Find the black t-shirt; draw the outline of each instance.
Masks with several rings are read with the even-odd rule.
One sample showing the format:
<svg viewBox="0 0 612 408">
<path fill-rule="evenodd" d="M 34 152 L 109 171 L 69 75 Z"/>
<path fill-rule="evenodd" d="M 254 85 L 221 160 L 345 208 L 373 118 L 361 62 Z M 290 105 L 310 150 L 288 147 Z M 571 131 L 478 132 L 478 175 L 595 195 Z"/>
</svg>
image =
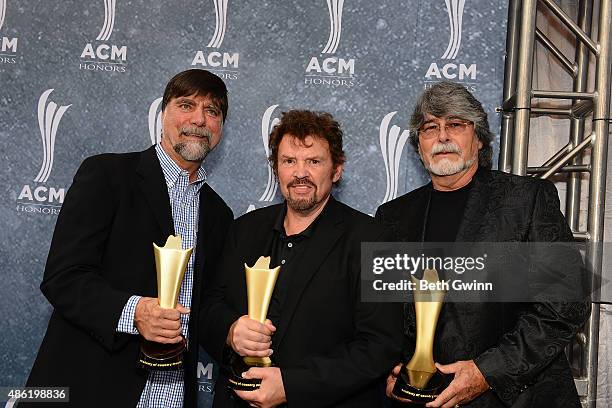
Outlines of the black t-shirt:
<svg viewBox="0 0 612 408">
<path fill-rule="evenodd" d="M 457 190 L 449 191 L 439 191 L 434 189 L 431 195 L 431 199 L 427 219 L 425 237 L 425 242 L 455 242 L 465 209 L 469 192 L 473 183 L 471 182 L 465 186 Z"/>
</svg>

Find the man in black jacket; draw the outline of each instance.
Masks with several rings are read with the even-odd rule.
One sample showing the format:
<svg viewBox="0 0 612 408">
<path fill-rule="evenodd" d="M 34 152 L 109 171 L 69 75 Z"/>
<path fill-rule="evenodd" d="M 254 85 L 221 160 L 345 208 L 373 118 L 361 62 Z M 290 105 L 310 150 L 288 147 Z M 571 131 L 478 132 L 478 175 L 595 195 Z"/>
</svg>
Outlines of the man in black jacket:
<svg viewBox="0 0 612 408">
<path fill-rule="evenodd" d="M 560 211 L 556 188 L 549 181 L 528 177 L 519 177 L 491 170 L 492 138 L 486 114 L 481 105 L 462 85 L 449 82 L 441 82 L 426 90 L 418 100 L 411 119 L 411 140 L 431 178 L 431 183 L 378 207 L 376 217 L 395 231 L 397 239 L 408 242 L 539 242 L 572 241 L 572 234 Z M 444 305 L 438 323 L 435 340 L 439 371 L 451 375 L 452 382 L 429 407 L 452 407 L 460 405 L 474 407 L 580 407 L 579 401 L 567 360 L 563 350 L 589 315 L 589 302 L 542 302 L 536 303 L 448 303 Z M 415 320 L 413 308 L 407 308 L 405 327 L 408 344 L 414 346 Z M 399 364 L 388 378 L 387 392 L 389 396 L 399 372 Z M 579 287 L 574 301 L 582 297 Z"/>
<path fill-rule="evenodd" d="M 233 218 L 231 210 L 207 184 L 201 164 L 207 153 L 220 142 L 222 126 L 227 115 L 227 90 L 222 80 L 207 70 L 189 70 L 175 75 L 165 88 L 162 105 L 163 136 L 161 143 L 142 152 L 98 155 L 85 160 L 76 174 L 57 221 L 41 288 L 54 310 L 27 385 L 41 387 L 69 387 L 70 403 L 57 406 L 94 407 L 195 407 L 199 309 L 201 293 L 218 259 L 226 232 Z M 182 286 L 177 309 L 161 309 L 158 304 L 153 243 L 163 247 L 168 235 L 182 235 L 183 248 L 194 247 Z M 188 339 L 189 347 L 184 359 L 184 369 L 164 372 L 138 369 L 139 346 L 142 338 L 160 343 L 175 343 L 182 341 L 181 334 Z"/>
<path fill-rule="evenodd" d="M 342 133 L 337 122 L 329 114 L 306 111 L 291 111 L 284 114 L 270 136 L 270 160 L 286 202 L 251 212 L 237 219 L 228 235 L 221 268 L 217 272 L 215 285 L 205 292 L 205 306 L 200 325 L 206 350 L 222 364 L 223 371 L 216 385 L 214 407 L 244 406 L 271 407 L 287 403 L 291 407 L 382 407 L 384 396 L 379 390 L 379 384 L 386 376 L 389 365 L 399 358 L 402 322 L 401 305 L 360 302 L 360 242 L 388 240 L 389 235 L 386 229 L 371 218 L 335 200 L 331 195 L 332 185 L 340 179 L 343 167 Z M 248 318 L 244 264 L 251 266 L 261 256 L 271 256 L 271 266 L 281 266 L 268 313 L 269 320 L 263 324 Z M 231 358 L 271 356 L 275 366 L 265 368 L 251 368 L 244 374 L 245 378 L 261 378 L 262 382 L 259 390 L 234 392 L 227 389 L 227 365 Z"/>
</svg>

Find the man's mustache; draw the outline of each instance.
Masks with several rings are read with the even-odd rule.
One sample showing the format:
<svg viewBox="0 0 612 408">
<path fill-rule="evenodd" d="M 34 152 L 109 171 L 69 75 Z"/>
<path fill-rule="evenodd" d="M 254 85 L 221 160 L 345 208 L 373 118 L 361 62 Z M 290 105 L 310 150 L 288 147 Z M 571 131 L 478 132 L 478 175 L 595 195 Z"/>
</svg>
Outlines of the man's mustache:
<svg viewBox="0 0 612 408">
<path fill-rule="evenodd" d="M 438 143 L 433 146 L 430 155 L 432 157 L 437 154 L 442 153 L 454 153 L 461 154 L 462 152 L 460 148 L 457 144 L 450 142 L 448 143 Z"/>
<path fill-rule="evenodd" d="M 210 141 L 212 135 L 210 131 L 206 128 L 203 128 L 195 126 L 190 126 L 192 127 L 186 126 L 188 127 L 181 127 L 180 131 L 182 135 L 193 135 L 204 138 L 205 137 Z"/>
<path fill-rule="evenodd" d="M 314 183 L 308 178 L 310 177 L 304 177 L 300 178 L 294 178 L 288 185 L 288 187 L 293 187 L 303 185 L 308 185 L 314 187 L 316 187 Z"/>
</svg>

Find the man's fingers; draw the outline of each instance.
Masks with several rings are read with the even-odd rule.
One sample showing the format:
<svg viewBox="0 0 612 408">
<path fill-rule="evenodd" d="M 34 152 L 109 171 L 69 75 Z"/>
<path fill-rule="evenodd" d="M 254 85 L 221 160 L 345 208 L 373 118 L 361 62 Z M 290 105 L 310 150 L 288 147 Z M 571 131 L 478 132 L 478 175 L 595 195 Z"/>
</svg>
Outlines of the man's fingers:
<svg viewBox="0 0 612 408">
<path fill-rule="evenodd" d="M 261 331 L 257 330 L 259 327 L 255 326 L 255 329 L 250 328 L 243 324 L 244 325 L 237 325 L 234 331 L 234 338 L 239 339 L 246 340 L 261 343 L 269 343 L 271 340 L 271 335 Z M 263 324 L 261 327 L 264 327 Z"/>
<path fill-rule="evenodd" d="M 151 319 L 148 323 L 152 330 L 160 331 L 161 330 L 178 330 L 181 328 L 181 324 L 180 320 L 158 319 Z"/>
<path fill-rule="evenodd" d="M 275 326 L 268 326 L 248 317 L 248 315 L 242 315 L 238 320 L 236 326 L 235 331 L 242 332 L 251 331 L 263 334 L 263 335 L 270 336 L 274 333 L 272 329 Z"/>
<path fill-rule="evenodd" d="M 137 304 L 134 320 L 135 325 L 142 336 L 147 340 L 165 344 L 172 344 L 182 342 L 181 329 L 180 312 L 175 309 L 164 309 L 159 306 L 157 298 L 150 298 L 142 297 Z M 184 311 L 189 311 L 181 305 L 177 306 Z"/>
<path fill-rule="evenodd" d="M 229 333 L 229 345 L 239 354 L 243 356 L 262 357 L 266 357 L 272 354 L 271 347 L 271 336 L 272 332 L 271 328 L 255 320 L 250 319 L 246 314 L 237 320 L 232 326 Z"/>
<path fill-rule="evenodd" d="M 264 323 L 264 325 L 268 327 L 272 332 L 275 332 L 276 330 L 276 328 L 271 321 L 272 320 L 266 319 Z"/>
<path fill-rule="evenodd" d="M 244 339 L 252 342 L 264 344 L 271 343 L 271 336 L 263 334 L 263 333 L 252 331 L 248 331 L 244 333 L 243 332 Z"/>
<path fill-rule="evenodd" d="M 182 341 L 182 337 L 178 336 L 178 337 L 171 338 L 159 336 L 155 336 L 150 340 L 158 343 L 167 344 L 174 344 L 178 343 Z"/>
<path fill-rule="evenodd" d="M 179 303 L 177 303 L 177 305 L 176 310 L 181 314 L 186 314 L 190 313 L 190 309 L 185 307 Z"/>
<path fill-rule="evenodd" d="M 263 350 L 253 350 L 245 348 L 238 348 L 238 353 L 243 356 L 254 357 L 268 357 L 272 355 L 273 351 L 273 350 L 269 349 Z"/>
<path fill-rule="evenodd" d="M 396 377 L 399 376 L 402 366 L 401 362 L 400 364 L 399 362 L 393 369 L 391 373 L 392 373 L 392 375 Z"/>
<path fill-rule="evenodd" d="M 265 378 L 266 374 L 265 369 L 257 367 L 252 367 L 247 371 L 243 373 L 242 372 L 242 377 L 246 379 L 261 379 Z"/>
<path fill-rule="evenodd" d="M 454 379 L 445 390 L 441 393 L 438 396 L 434 401 L 430 402 L 425 405 L 427 407 L 440 407 L 455 396 L 458 390 L 454 383 L 453 385 Z"/>
<path fill-rule="evenodd" d="M 273 327 L 275 331 L 275 329 L 273 325 L 267 325 L 260 322 L 256 320 L 252 319 L 245 315 L 239 319 L 244 319 L 244 325 L 251 331 L 257 332 L 270 337 L 273 333 Z"/>
<path fill-rule="evenodd" d="M 245 401 L 249 402 L 249 405 L 252 406 L 256 407 L 260 406 L 257 401 L 259 398 L 259 390 L 250 391 L 246 391 L 234 390 L 235 394 L 240 398 Z"/>
<path fill-rule="evenodd" d="M 159 313 L 157 317 L 163 319 L 172 320 L 176 320 L 174 321 L 180 320 L 180 317 L 181 313 L 176 309 L 167 309 L 159 307 L 158 306 Z"/>
<path fill-rule="evenodd" d="M 270 338 L 274 332 L 271 328 L 261 323 L 256 321 L 252 321 L 248 326 L 249 332 L 251 333 L 255 333 L 263 337 L 264 336 L 268 338 Z"/>
<path fill-rule="evenodd" d="M 255 357 L 266 357 L 272 355 L 273 351 L 270 347 L 270 343 L 265 344 L 247 341 L 239 341 L 237 345 L 238 352 L 248 356 Z"/>
<path fill-rule="evenodd" d="M 456 396 L 451 399 L 452 400 L 447 401 L 443 406 L 442 404 L 442 408 L 453 408 L 457 406 L 460 402 L 461 400 Z"/>
<path fill-rule="evenodd" d="M 449 364 L 445 365 L 439 363 L 435 363 L 436 368 L 440 371 L 445 374 L 449 374 L 454 373 L 460 368 L 459 362 Z"/>
<path fill-rule="evenodd" d="M 386 393 L 387 396 L 391 398 L 393 398 L 392 391 L 396 383 L 397 378 L 391 375 L 390 374 L 387 378 Z"/>
<path fill-rule="evenodd" d="M 143 330 L 141 331 L 141 335 L 146 339 L 152 341 L 166 344 L 173 343 L 179 343 L 182 339 L 182 329 L 172 329 L 172 330 L 154 327 L 147 327 L 143 326 Z"/>
<path fill-rule="evenodd" d="M 161 337 L 168 339 L 174 339 L 181 336 L 181 329 L 175 330 L 159 329 L 161 330 L 156 330 L 154 333 L 156 336 Z"/>
<path fill-rule="evenodd" d="M 170 331 L 162 333 L 156 332 L 151 332 L 141 333 L 142 336 L 147 340 L 159 343 L 166 344 L 173 344 L 181 342 L 183 338 L 180 331 Z"/>
</svg>

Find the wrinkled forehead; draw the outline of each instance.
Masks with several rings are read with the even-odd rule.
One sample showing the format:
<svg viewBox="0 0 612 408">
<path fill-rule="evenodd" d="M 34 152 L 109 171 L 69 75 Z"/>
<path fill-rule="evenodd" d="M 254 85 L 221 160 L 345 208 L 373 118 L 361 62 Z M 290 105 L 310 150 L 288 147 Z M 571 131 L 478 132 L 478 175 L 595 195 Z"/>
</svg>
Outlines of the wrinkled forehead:
<svg viewBox="0 0 612 408">
<path fill-rule="evenodd" d="M 296 149 L 325 150 L 329 152 L 329 144 L 327 140 L 319 135 L 316 134 L 298 135 L 288 132 L 283 135 L 281 142 L 281 147 L 283 144 L 287 147 L 291 146 L 291 148 Z"/>
<path fill-rule="evenodd" d="M 190 100 L 203 99 L 206 104 L 212 105 L 218 108 L 219 106 L 219 101 L 216 100 L 211 93 L 205 92 L 197 92 L 193 93 L 186 93 L 182 95 L 177 95 L 172 97 L 169 101 L 169 104 L 178 100 Z"/>
</svg>

